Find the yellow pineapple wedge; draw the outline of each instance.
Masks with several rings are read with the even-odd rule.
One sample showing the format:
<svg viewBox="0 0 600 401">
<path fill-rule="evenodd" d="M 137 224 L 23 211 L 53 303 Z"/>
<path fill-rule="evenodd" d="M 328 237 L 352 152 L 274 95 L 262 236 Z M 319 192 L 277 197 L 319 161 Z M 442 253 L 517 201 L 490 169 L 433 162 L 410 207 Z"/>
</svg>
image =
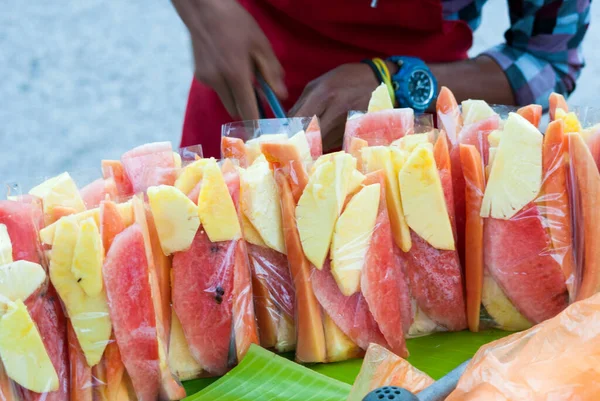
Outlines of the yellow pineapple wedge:
<svg viewBox="0 0 600 401">
<path fill-rule="evenodd" d="M 482 293 L 482 303 L 488 313 L 494 320 L 498 327 L 505 330 L 516 331 L 526 330 L 533 325 L 520 313 L 506 296 L 494 279 L 488 274 L 484 274 Z"/>
<path fill-rule="evenodd" d="M 243 236 L 246 242 L 259 246 L 266 248 L 268 247 L 252 224 L 243 213 L 240 216 L 240 220 Z"/>
<path fill-rule="evenodd" d="M 374 228 L 380 201 L 380 184 L 372 184 L 361 189 L 348 203 L 336 224 L 331 246 L 332 273 L 342 293 L 346 296 L 352 295 L 360 290 L 360 278 L 366 255 Z"/>
<path fill-rule="evenodd" d="M 362 356 L 363 351 L 345 335 L 327 314 L 323 314 L 323 323 L 325 332 L 327 352 L 327 362 L 333 362 L 342 361 Z"/>
<path fill-rule="evenodd" d="M 58 376 L 43 343 L 39 332 L 21 299 L 9 304 L 7 312 L 0 319 L 0 353 L 7 375 L 20 385 L 29 390 L 39 393 L 49 392 L 58 390 L 59 386 Z"/>
<path fill-rule="evenodd" d="M 166 255 L 189 249 L 200 225 L 197 207 L 184 193 L 175 187 L 164 185 L 148 187 L 147 193 L 150 207 L 155 223 L 162 251 Z"/>
<path fill-rule="evenodd" d="M 10 263 L 13 261 L 12 250 L 12 243 L 9 236 L 6 225 L 0 223 L 0 265 Z"/>
<path fill-rule="evenodd" d="M 65 172 L 57 176 L 47 180 L 30 190 L 29 194 L 36 196 L 42 199 L 43 205 L 43 210 L 46 215 L 51 215 L 52 211 L 56 206 L 60 206 L 72 208 L 77 212 L 81 212 L 87 209 L 82 199 L 76 184 L 69 174 Z"/>
<path fill-rule="evenodd" d="M 46 274 L 42 266 L 36 263 L 20 260 L 6 264 L 0 266 L 0 316 L 5 312 L 10 302 L 14 302 L 20 299 L 25 301 L 32 294 L 46 281 Z"/>
<path fill-rule="evenodd" d="M 539 130 L 523 117 L 515 113 L 510 113 L 505 125 L 496 151 L 486 187 L 480 213 L 481 217 L 492 217 L 498 219 L 510 219 L 527 204 L 536 198 L 541 188 L 542 180 L 542 143 L 543 137 Z"/>
<path fill-rule="evenodd" d="M 242 213 L 259 235 L 262 240 L 268 247 L 284 254 L 286 253 L 282 224 L 281 213 L 281 206 L 277 186 L 272 172 L 267 161 L 262 162 L 256 162 L 246 169 L 240 169 L 240 205 Z M 252 235 L 255 233 L 247 233 L 245 229 L 244 236 Z"/>
<path fill-rule="evenodd" d="M 555 120 L 563 120 L 565 124 L 564 132 L 567 133 L 578 132 L 582 132 L 582 127 L 580 122 L 577 116 L 574 112 L 567 112 L 561 108 L 557 108 L 555 112 Z"/>
<path fill-rule="evenodd" d="M 71 215 L 60 219 L 57 224 L 50 264 L 50 278 L 65 306 L 82 350 L 90 367 L 96 365 L 100 360 L 110 338 L 112 328 L 109 313 L 105 291 L 100 291 L 96 296 L 89 296 L 78 283 L 71 269 L 76 248 L 79 230 L 79 225 L 75 216 Z"/>
<path fill-rule="evenodd" d="M 485 101 L 481 100 L 473 100 L 469 99 L 464 101 L 461 103 L 462 109 L 462 113 L 464 125 L 468 125 L 477 122 L 481 121 L 492 116 L 496 114 L 493 110 Z"/>
<path fill-rule="evenodd" d="M 447 209 L 443 190 L 436 165 L 432 148 L 429 144 L 420 144 L 412 151 L 408 159 L 400 171 L 399 178 L 402 202 L 407 223 L 411 229 L 435 248 L 445 250 L 455 250 L 455 245 L 453 231 Z"/>
<path fill-rule="evenodd" d="M 184 167 L 181 173 L 175 182 L 174 186 L 178 189 L 185 194 L 189 194 L 195 187 L 199 183 L 202 178 L 203 170 L 205 164 L 207 163 L 208 159 L 200 159 L 195 161 Z"/>
<path fill-rule="evenodd" d="M 310 164 L 313 161 L 311 156 L 310 147 L 307 140 L 306 135 L 304 130 L 302 130 L 290 137 L 289 141 L 297 147 L 300 155 L 303 162 Z"/>
<path fill-rule="evenodd" d="M 382 83 L 373 91 L 369 102 L 367 112 L 375 112 L 379 111 L 392 109 L 394 108 L 392 102 L 388 88 L 386 84 Z"/>
<path fill-rule="evenodd" d="M 104 252 L 101 235 L 94 220 L 92 217 L 82 221 L 80 225 L 71 268 L 73 276 L 87 295 L 93 297 L 98 295 L 102 290 L 103 286 L 102 269 Z"/>
<path fill-rule="evenodd" d="M 428 134 L 414 134 L 410 135 L 406 135 L 394 141 L 391 145 L 396 147 L 407 152 L 412 152 L 417 145 L 425 143 L 430 143 L 429 136 Z"/>
<path fill-rule="evenodd" d="M 266 135 L 262 135 L 257 138 L 251 139 L 245 142 L 246 148 L 246 154 L 248 159 L 248 163 L 251 164 L 258 158 L 262 155 L 260 148 L 260 143 L 271 142 L 284 142 L 289 140 L 287 134 L 268 134 Z"/>
<path fill-rule="evenodd" d="M 203 371 L 202 367 L 200 366 L 192 356 L 180 322 L 174 310 L 172 310 L 172 314 L 169 347 L 169 353 L 168 358 L 170 370 L 175 374 L 180 381 L 188 380 L 200 377 Z"/>
<path fill-rule="evenodd" d="M 220 169 L 215 160 L 211 158 L 204 167 L 203 178 L 198 200 L 198 214 L 203 227 L 211 242 L 234 240 L 241 237 L 241 230 L 236 209 L 225 182 Z"/>
<path fill-rule="evenodd" d="M 174 152 L 173 153 L 174 164 L 175 168 L 181 168 L 182 166 L 182 161 L 180 153 Z"/>
<path fill-rule="evenodd" d="M 372 147 L 366 147 L 361 149 L 361 155 L 363 166 L 367 172 L 373 172 L 379 170 L 385 171 L 386 194 L 386 198 L 393 235 L 395 242 L 404 252 L 408 252 L 412 247 L 409 228 L 407 224 L 403 208 L 398 180 L 391 154 L 391 147 L 376 146 Z"/>
<path fill-rule="evenodd" d="M 335 182 L 336 178 L 336 169 L 333 161 L 327 161 L 319 166 L 312 174 L 299 200 L 295 213 L 298 230 L 303 250 L 307 258 L 316 268 L 321 269 L 329 251 L 329 247 L 338 215 L 338 200 Z"/>
<path fill-rule="evenodd" d="M 492 147 L 497 148 L 500 142 L 500 141 L 502 134 L 502 130 L 493 130 L 488 136 L 488 142 L 491 148 Z"/>
<path fill-rule="evenodd" d="M 133 221 L 133 211 L 131 201 L 117 204 L 117 208 L 123 220 L 125 227 L 131 225 Z M 59 222 L 57 221 L 40 230 L 39 235 L 40 235 L 40 239 L 44 244 L 53 245 L 56 228 Z M 99 228 L 100 224 L 100 208 L 95 208 L 72 215 L 76 220 L 79 223 L 91 217 Z"/>
</svg>

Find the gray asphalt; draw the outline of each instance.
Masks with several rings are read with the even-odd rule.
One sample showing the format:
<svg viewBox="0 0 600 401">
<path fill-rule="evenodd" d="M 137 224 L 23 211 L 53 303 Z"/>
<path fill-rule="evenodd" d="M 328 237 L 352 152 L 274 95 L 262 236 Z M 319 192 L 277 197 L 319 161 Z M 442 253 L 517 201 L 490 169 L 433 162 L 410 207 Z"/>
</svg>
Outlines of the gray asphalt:
<svg viewBox="0 0 600 401">
<path fill-rule="evenodd" d="M 150 141 L 169 140 L 178 144 L 192 71 L 192 64 L 187 33 L 168 0 L 2 0 L 0 15 L 0 182 L 19 181 L 26 186 L 66 170 L 75 172 L 76 177 L 90 177 L 99 173 L 99 161 L 104 158 L 116 158 L 129 148 Z M 582 105 L 595 105 L 600 91 L 600 54 L 596 51 L 600 42 L 600 26 L 593 23 L 600 20 L 600 6 L 594 5 L 592 25 L 584 48 L 588 65 L 570 102 Z M 502 33 L 509 24 L 504 0 L 490 0 L 485 9 L 482 27 L 476 34 L 472 55 L 502 41 Z"/>
</svg>

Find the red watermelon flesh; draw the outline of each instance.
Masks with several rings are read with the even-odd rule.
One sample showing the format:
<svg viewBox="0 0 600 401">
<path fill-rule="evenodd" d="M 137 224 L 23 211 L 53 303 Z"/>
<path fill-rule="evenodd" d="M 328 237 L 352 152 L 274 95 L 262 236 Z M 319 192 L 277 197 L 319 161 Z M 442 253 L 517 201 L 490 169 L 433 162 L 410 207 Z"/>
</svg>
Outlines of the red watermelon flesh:
<svg viewBox="0 0 600 401">
<path fill-rule="evenodd" d="M 145 192 L 148 187 L 159 185 L 174 185 L 176 174 L 172 148 L 170 142 L 157 142 L 139 146 L 127 152 L 121 157 L 121 161 L 127 176 L 131 182 L 134 193 Z"/>
<path fill-rule="evenodd" d="M 394 253 L 395 246 L 393 241 L 390 222 L 385 201 L 385 183 L 383 173 L 380 171 L 367 175 L 364 185 L 380 183 L 381 187 L 380 205 L 370 244 L 366 257 L 361 277 L 361 290 L 366 300 L 370 310 L 392 351 L 399 356 L 405 357 L 409 354 L 406 348 L 404 335 L 401 330 L 406 324 L 403 320 L 408 302 L 403 266 L 398 265 L 399 260 Z"/>
<path fill-rule="evenodd" d="M 26 300 L 25 304 L 32 318 L 36 325 L 41 336 L 47 352 L 59 378 L 59 390 L 43 394 L 38 393 L 22 388 L 22 400 L 27 401 L 69 401 L 69 361 L 67 335 L 67 322 L 58 296 L 55 291 L 53 286 L 49 284 L 46 291 L 37 292 Z"/>
<path fill-rule="evenodd" d="M 312 159 L 316 159 L 323 154 L 322 144 L 322 140 L 320 127 L 317 116 L 313 116 L 309 125 L 305 131 L 306 138 L 310 149 Z"/>
<path fill-rule="evenodd" d="M 356 344 L 366 351 L 370 343 L 375 343 L 385 347 L 389 347 L 374 318 L 362 293 L 358 292 L 350 296 L 344 296 L 341 292 L 331 272 L 328 259 L 321 270 L 313 269 L 312 274 L 311 281 L 314 292 L 317 299 L 325 311 L 339 328 Z"/>
<path fill-rule="evenodd" d="M 138 400 L 143 401 L 155 401 L 159 394 L 161 375 L 159 364 L 159 353 L 155 314 L 149 278 L 149 269 L 142 230 L 137 222 L 116 235 L 107 254 L 103 268 L 103 274 L 111 319 L 115 336 L 121 355 L 123 363 L 130 377 Z"/>
<path fill-rule="evenodd" d="M 202 228 L 200 227 L 191 246 L 187 251 L 174 253 L 172 267 L 172 300 L 175 311 L 181 322 L 183 330 L 193 356 L 204 369 L 211 373 L 219 375 L 227 371 L 228 359 L 232 329 L 233 278 L 236 244 L 235 240 L 212 243 Z"/>
<path fill-rule="evenodd" d="M 126 173 L 122 163 L 118 160 L 102 160 L 101 165 L 102 170 L 103 178 L 106 179 L 112 178 L 115 182 L 119 196 L 122 198 L 127 198 L 133 195 L 133 188 L 131 183 Z"/>
<path fill-rule="evenodd" d="M 543 218 L 538 208 L 534 203 L 530 203 L 509 220 L 502 220 L 490 218 L 485 220 L 484 229 L 484 260 L 485 266 L 510 300 L 524 317 L 536 324 L 553 317 L 562 311 L 568 304 L 568 294 L 563 273 L 560 264 L 553 258 L 551 241 L 544 227 Z"/>
<path fill-rule="evenodd" d="M 190 193 L 186 196 L 196 204 L 198 203 L 198 200 L 202 182 L 201 180 L 190 192 Z"/>
<path fill-rule="evenodd" d="M 97 208 L 104 199 L 105 201 L 107 194 L 110 200 L 118 200 L 119 194 L 115 181 L 112 177 L 105 179 L 98 179 L 87 185 L 80 190 L 80 194 L 87 209 Z"/>
<path fill-rule="evenodd" d="M 43 228 L 43 214 L 39 200 L 30 196 L 21 198 L 17 201 L 12 201 L 4 200 L 0 201 L 0 224 L 5 224 L 12 244 L 13 260 L 25 260 L 36 263 L 41 264 L 42 249 L 38 236 L 38 230 Z"/>
<path fill-rule="evenodd" d="M 395 140 L 412 133 L 414 129 L 414 113 L 412 109 L 407 108 L 401 109 L 384 110 L 376 112 L 367 113 L 359 117 L 347 119 L 344 136 L 344 150 L 349 149 L 350 138 L 356 137 L 367 141 L 369 146 L 388 145 Z"/>
</svg>

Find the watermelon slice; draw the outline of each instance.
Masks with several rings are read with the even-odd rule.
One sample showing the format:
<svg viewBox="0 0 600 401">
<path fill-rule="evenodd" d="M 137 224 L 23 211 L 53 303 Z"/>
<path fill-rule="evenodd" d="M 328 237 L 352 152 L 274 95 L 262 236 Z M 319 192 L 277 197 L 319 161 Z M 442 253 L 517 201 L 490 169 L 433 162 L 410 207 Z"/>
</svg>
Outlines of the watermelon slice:
<svg viewBox="0 0 600 401">
<path fill-rule="evenodd" d="M 175 165 L 171 143 L 169 142 L 157 142 L 139 146 L 123 154 L 121 158 L 121 161 L 127 176 L 132 185 L 133 192 L 138 193 L 145 192 L 148 187 L 159 185 L 174 185 L 176 174 Z"/>
<path fill-rule="evenodd" d="M 119 195 L 121 199 L 128 198 L 134 194 L 132 184 L 127 175 L 124 168 L 122 163 L 117 160 L 102 160 L 101 164 L 103 177 L 105 179 L 113 178 Z"/>
<path fill-rule="evenodd" d="M 22 197 L 16 201 L 0 200 L 0 224 L 6 225 L 7 229 L 12 245 L 13 260 L 25 260 L 44 265 L 42 262 L 42 250 L 38 235 L 38 229 L 43 228 L 43 212 L 41 207 L 41 203 L 31 197 Z"/>
<path fill-rule="evenodd" d="M 359 138 L 367 141 L 368 146 L 389 145 L 395 140 L 413 132 L 414 128 L 414 113 L 412 109 L 408 108 L 385 110 L 365 114 L 357 117 L 349 118 L 346 123 L 343 150 L 349 149 L 350 142 L 351 138 Z"/>
<path fill-rule="evenodd" d="M 69 348 L 70 374 L 70 393 L 72 401 L 93 401 L 92 371 L 87 363 L 76 336 L 74 329 L 69 321 L 68 323 L 67 332 Z"/>
<path fill-rule="evenodd" d="M 323 154 L 322 141 L 320 125 L 316 116 L 314 115 L 305 131 L 306 138 L 308 142 L 310 150 L 311 156 L 314 159 L 316 159 Z"/>
<path fill-rule="evenodd" d="M 123 362 L 131 379 L 133 387 L 138 399 L 142 401 L 153 401 L 157 399 L 159 394 L 161 376 L 159 364 L 159 346 L 157 338 L 156 319 L 148 273 L 149 269 L 143 234 L 139 224 L 135 223 L 116 236 L 107 254 L 103 269 L 103 276 L 106 289 L 110 315 L 116 340 L 120 351 Z"/>
<path fill-rule="evenodd" d="M 538 208 L 533 202 L 521 209 L 511 220 L 486 219 L 484 227 L 484 262 L 486 268 L 513 304 L 526 319 L 536 324 L 555 316 L 568 306 L 568 294 L 563 273 L 560 264 L 553 258 L 551 250 L 552 246 L 551 241 L 544 227 L 544 221 Z"/>
<path fill-rule="evenodd" d="M 106 179 L 100 178 L 87 185 L 80 190 L 80 194 L 87 209 L 97 208 L 108 195 L 109 199 L 115 200 L 119 199 L 119 193 L 114 178 L 110 177 Z"/>
<path fill-rule="evenodd" d="M 378 182 L 381 186 L 381 193 L 379 210 L 372 236 L 361 278 L 361 289 L 372 314 L 389 346 L 393 352 L 404 357 L 408 356 L 404 335 L 401 328 L 407 328 L 406 315 L 406 308 L 410 306 L 408 289 L 404 275 L 404 267 L 399 263 L 400 259 L 395 254 L 391 228 L 385 200 L 385 178 L 382 171 L 378 171 L 367 176 L 363 184 L 368 185 Z"/>
<path fill-rule="evenodd" d="M 322 270 L 313 269 L 312 274 L 311 281 L 314 292 L 321 305 L 325 311 L 338 327 L 355 343 L 361 348 L 366 350 L 371 342 L 387 347 L 387 343 L 376 322 L 362 293 L 358 292 L 349 297 L 342 294 L 331 272 L 328 259 L 327 258 Z"/>
<path fill-rule="evenodd" d="M 24 401 L 69 401 L 69 361 L 67 335 L 67 322 L 58 296 L 53 286 L 49 284 L 46 292 L 39 292 L 29 297 L 25 302 L 28 310 L 39 331 L 46 349 L 57 373 L 59 380 L 59 390 L 42 394 L 33 392 L 27 389 L 21 388 L 21 396 Z"/>
</svg>

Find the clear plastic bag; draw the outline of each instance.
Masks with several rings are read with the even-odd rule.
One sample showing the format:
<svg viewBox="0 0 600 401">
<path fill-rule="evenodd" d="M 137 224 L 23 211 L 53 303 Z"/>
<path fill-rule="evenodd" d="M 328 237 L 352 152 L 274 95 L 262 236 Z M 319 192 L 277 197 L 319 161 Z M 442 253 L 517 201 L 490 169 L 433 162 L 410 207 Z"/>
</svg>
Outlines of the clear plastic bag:
<svg viewBox="0 0 600 401">
<path fill-rule="evenodd" d="M 397 386 L 416 394 L 430 385 L 435 381 L 425 373 L 412 366 L 409 362 L 377 344 L 373 344 L 369 346 L 359 373 L 354 383 L 350 394 L 346 401 L 362 401 L 367 394 L 377 388 L 385 386 Z"/>
<path fill-rule="evenodd" d="M 598 323 L 600 316 L 600 295 L 595 295 L 589 299 L 575 303 L 557 316 L 521 333 L 517 333 L 483 346 L 472 359 L 447 401 L 486 400 L 511 401 L 522 400 L 544 401 L 557 400 L 596 400 L 600 391 L 597 371 L 600 360 L 600 335 Z"/>
</svg>

